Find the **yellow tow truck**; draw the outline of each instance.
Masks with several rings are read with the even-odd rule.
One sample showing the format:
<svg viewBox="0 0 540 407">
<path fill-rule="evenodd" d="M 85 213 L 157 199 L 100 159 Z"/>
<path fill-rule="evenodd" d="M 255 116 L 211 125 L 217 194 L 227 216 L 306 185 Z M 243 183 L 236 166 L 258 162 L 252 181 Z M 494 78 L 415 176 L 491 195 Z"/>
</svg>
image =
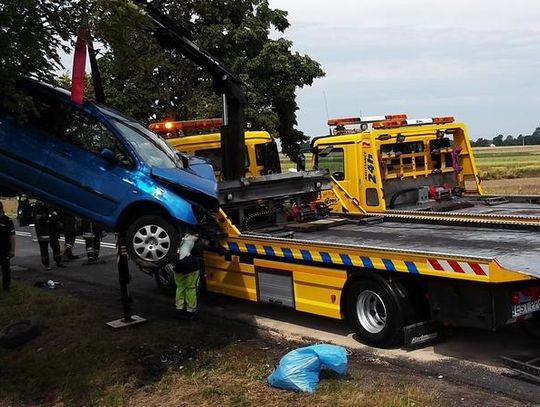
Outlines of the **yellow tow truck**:
<svg viewBox="0 0 540 407">
<path fill-rule="evenodd" d="M 387 217 L 402 217 L 425 216 L 428 211 L 431 218 L 458 220 L 463 218 L 496 222 L 531 221 L 540 217 L 540 195 L 489 196 L 484 193 L 478 173 L 466 125 L 456 121 L 452 115 L 425 119 L 408 119 L 406 114 L 393 114 L 384 116 L 335 118 L 328 121 L 329 126 L 334 128 L 330 135 L 313 138 L 311 145 L 314 167 L 327 170 L 331 175 L 333 188 L 322 195 L 321 199 L 337 211 L 382 214 Z"/>
<path fill-rule="evenodd" d="M 166 121 L 149 124 L 149 129 L 163 138 L 170 144 L 179 151 L 203 158 L 210 162 L 214 168 L 217 180 L 221 179 L 222 160 L 221 155 L 221 132 L 208 130 L 218 130 L 223 123 L 222 118 L 213 118 L 211 119 L 199 119 L 179 121 Z M 281 166 L 276 143 L 267 131 L 251 131 L 244 131 L 245 149 L 245 176 L 248 177 L 281 172 Z"/>
<path fill-rule="evenodd" d="M 540 269 L 536 266 L 540 260 L 540 217 L 523 217 L 507 221 L 461 216 L 459 221 L 435 216 L 441 212 L 430 212 L 430 216 L 375 216 L 390 211 L 385 206 L 418 205 L 417 190 L 427 186 L 426 208 L 444 204 L 449 190 L 463 189 L 460 194 L 482 195 L 465 126 L 448 118 L 432 118 L 433 122 L 406 127 L 388 127 L 376 125 L 369 131 L 353 132 L 338 130 L 338 134 L 317 139 L 313 142 L 317 171 L 249 176 L 233 180 L 222 180 L 219 184 L 221 210 L 218 217 L 218 225 L 222 232 L 222 253 L 206 252 L 204 258 L 206 285 L 209 291 L 257 302 L 271 303 L 289 309 L 340 319 L 348 319 L 361 341 L 374 346 L 390 346 L 402 343 L 418 344 L 437 337 L 439 325 L 471 326 L 494 330 L 507 324 L 531 318 L 540 311 Z M 205 156 L 199 152 L 218 146 L 219 134 L 181 137 L 169 138 L 179 150 Z M 250 156 L 259 139 L 247 131 L 245 135 L 248 161 L 245 168 L 252 174 L 261 170 L 247 164 L 257 162 Z M 408 192 L 395 194 L 406 181 Z M 332 201 L 337 196 L 343 200 Z"/>
<path fill-rule="evenodd" d="M 312 313 L 338 319 L 347 318 L 363 342 L 376 346 L 390 346 L 404 342 L 417 344 L 437 336 L 436 324 L 467 326 L 492 329 L 537 315 L 540 310 L 540 250 L 539 218 L 505 223 L 466 221 L 455 223 L 442 219 L 419 219 L 378 218 L 360 211 L 332 212 L 320 197 L 332 188 L 332 177 L 323 170 L 288 172 L 268 171 L 263 175 L 246 177 L 244 116 L 245 92 L 240 80 L 214 57 L 191 41 L 184 28 L 144 1 L 144 7 L 156 23 L 156 39 L 161 46 L 184 54 L 212 75 L 214 90 L 222 97 L 224 122 L 221 128 L 221 180 L 218 186 L 220 207 L 218 215 L 198 208 L 199 225 L 216 232 L 204 255 L 204 272 L 208 290 L 252 301 L 275 304 L 285 309 Z M 433 168 L 446 175 L 447 160 Z M 373 165 L 378 158 L 372 149 L 373 158 L 364 162 Z M 368 167 L 364 174 L 379 175 Z M 445 137 L 442 133 L 432 137 L 440 141 Z M 386 198 L 375 190 L 379 201 Z M 449 147 L 442 143 L 438 148 L 443 150 Z M 440 188 L 436 193 L 444 195 Z"/>
</svg>

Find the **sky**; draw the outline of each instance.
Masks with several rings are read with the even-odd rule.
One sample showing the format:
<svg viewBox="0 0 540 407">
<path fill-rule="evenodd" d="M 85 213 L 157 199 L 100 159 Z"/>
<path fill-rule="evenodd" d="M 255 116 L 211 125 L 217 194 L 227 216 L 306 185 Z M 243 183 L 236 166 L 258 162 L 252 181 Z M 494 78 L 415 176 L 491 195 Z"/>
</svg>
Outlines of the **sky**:
<svg viewBox="0 0 540 407">
<path fill-rule="evenodd" d="M 327 134 L 326 118 L 397 113 L 407 113 L 410 118 L 426 118 L 450 114 L 467 124 L 472 139 L 496 137 L 499 133 L 506 135 L 531 134 L 540 123 L 540 0 L 456 0 L 450 1 L 430 0 L 325 0 L 269 0 L 271 7 L 288 11 L 289 28 L 281 36 L 293 41 L 293 50 L 310 56 L 321 64 L 326 76 L 297 92 L 298 116 L 298 129 L 311 136 Z M 325 106 L 325 95 L 328 107 L 328 115 Z"/>
</svg>

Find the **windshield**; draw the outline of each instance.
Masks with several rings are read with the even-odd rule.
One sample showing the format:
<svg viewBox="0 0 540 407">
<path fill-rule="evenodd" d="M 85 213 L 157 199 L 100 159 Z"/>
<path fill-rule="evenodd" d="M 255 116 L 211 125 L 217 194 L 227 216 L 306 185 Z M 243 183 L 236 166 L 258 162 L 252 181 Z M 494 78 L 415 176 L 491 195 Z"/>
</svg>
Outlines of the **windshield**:
<svg viewBox="0 0 540 407">
<path fill-rule="evenodd" d="M 176 157 L 175 151 L 164 141 L 155 136 L 151 137 L 144 132 L 144 135 L 137 130 L 145 128 L 131 121 L 129 125 L 115 120 L 115 127 L 121 132 L 123 136 L 146 164 L 152 167 L 163 168 L 174 168 L 179 166 L 180 162 Z M 135 127 L 138 127 L 136 131 Z"/>
</svg>

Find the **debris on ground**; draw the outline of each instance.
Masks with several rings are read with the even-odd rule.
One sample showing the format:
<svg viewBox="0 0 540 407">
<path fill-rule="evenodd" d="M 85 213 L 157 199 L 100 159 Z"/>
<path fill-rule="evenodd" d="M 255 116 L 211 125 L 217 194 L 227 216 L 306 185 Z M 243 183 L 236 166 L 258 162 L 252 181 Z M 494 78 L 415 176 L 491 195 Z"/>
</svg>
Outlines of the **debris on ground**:
<svg viewBox="0 0 540 407">
<path fill-rule="evenodd" d="M 279 364 L 267 380 L 272 386 L 284 389 L 293 390 L 297 390 L 311 393 L 314 392 L 319 381 L 319 374 L 322 367 L 332 370 L 339 374 L 345 374 L 347 367 L 347 350 L 343 347 L 335 345 L 325 344 L 318 344 L 296 349 L 288 353 L 280 360 Z"/>
<path fill-rule="evenodd" d="M 45 282 L 43 281 L 39 281 L 34 284 L 35 287 L 42 288 L 54 289 L 60 287 L 64 285 L 62 283 L 58 281 L 49 280 Z"/>
</svg>

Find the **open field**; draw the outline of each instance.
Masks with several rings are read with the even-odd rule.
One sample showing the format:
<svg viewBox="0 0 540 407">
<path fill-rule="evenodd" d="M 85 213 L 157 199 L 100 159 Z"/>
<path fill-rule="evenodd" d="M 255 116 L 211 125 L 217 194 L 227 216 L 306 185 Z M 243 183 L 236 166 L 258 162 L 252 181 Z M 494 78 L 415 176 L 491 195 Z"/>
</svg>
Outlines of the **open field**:
<svg viewBox="0 0 540 407">
<path fill-rule="evenodd" d="M 485 180 L 496 179 L 529 178 L 536 177 L 540 177 L 540 146 L 511 146 L 507 147 L 482 147 L 473 149 L 476 162 L 481 178 Z"/>
</svg>

